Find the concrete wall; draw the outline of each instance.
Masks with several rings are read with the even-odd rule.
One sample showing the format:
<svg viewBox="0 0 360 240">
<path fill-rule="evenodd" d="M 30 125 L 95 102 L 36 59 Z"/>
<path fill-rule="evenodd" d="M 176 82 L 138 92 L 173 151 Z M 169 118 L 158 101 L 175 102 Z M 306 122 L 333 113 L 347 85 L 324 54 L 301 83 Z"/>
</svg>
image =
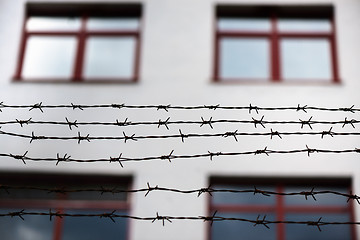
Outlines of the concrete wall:
<svg viewBox="0 0 360 240">
<path fill-rule="evenodd" d="M 143 21 L 141 41 L 140 78 L 137 84 L 91 84 L 13 83 L 12 79 L 16 68 L 24 14 L 25 0 L 0 0 L 0 100 L 7 104 L 32 104 L 40 102 L 44 104 L 98 104 L 113 103 L 140 104 L 205 105 L 218 104 L 232 106 L 243 106 L 251 104 L 265 107 L 305 105 L 331 107 L 350 107 L 359 103 L 360 49 L 360 2 L 355 0 L 304 0 L 300 1 L 290 0 L 252 1 L 240 0 L 215 1 L 211 0 L 143 0 Z M 219 3 L 279 4 L 333 4 L 335 8 L 337 35 L 338 61 L 341 84 L 286 84 L 282 83 L 246 84 L 218 84 L 212 82 L 214 43 L 215 6 Z M 0 164 L 1 171 L 25 171 L 104 174 L 130 174 L 134 176 L 134 188 L 144 188 L 147 182 L 158 186 L 186 189 L 206 187 L 210 176 L 215 175 L 229 176 L 318 177 L 349 177 L 353 179 L 354 193 L 360 193 L 360 168 L 359 157 L 354 154 L 314 154 L 309 158 L 305 153 L 289 155 L 218 157 L 212 161 L 205 159 L 174 160 L 170 163 L 166 161 L 157 161 L 145 163 L 126 163 L 123 169 L 114 164 L 61 164 L 28 162 L 25 166 L 21 161 L 3 158 Z M 29 156 L 55 157 L 57 153 L 66 153 L 77 158 L 91 158 L 116 156 L 121 152 L 128 157 L 156 156 L 168 154 L 173 148 L 175 155 L 203 153 L 210 151 L 234 152 L 267 148 L 283 150 L 304 148 L 306 144 L 314 148 L 337 149 L 353 149 L 359 146 L 359 138 L 354 136 L 324 136 L 287 136 L 281 139 L 266 137 L 238 137 L 238 143 L 232 138 L 186 139 L 184 144 L 178 139 L 143 140 L 136 142 L 106 141 L 85 142 L 78 144 L 74 141 L 39 141 L 29 144 L 28 140 L 1 136 L 0 152 L 22 153 L 29 149 Z M 201 116 L 205 119 L 243 119 L 260 118 L 263 114 L 265 120 L 288 120 L 309 119 L 312 115 L 314 120 L 342 120 L 346 117 L 359 119 L 358 113 L 333 113 L 313 111 L 307 113 L 294 111 L 249 113 L 243 110 L 198 110 L 194 111 L 172 110 L 168 112 L 152 110 L 58 110 L 35 111 L 5 109 L 0 115 L 1 120 L 27 119 L 31 117 L 35 120 L 62 120 L 66 117 L 72 120 L 85 121 L 107 121 L 124 120 L 127 116 L 130 121 L 157 121 L 169 117 L 173 120 L 199 120 Z M 212 129 L 208 126 L 170 126 L 170 130 L 158 126 L 116 128 L 112 127 L 81 127 L 72 131 L 65 126 L 2 126 L 3 131 L 21 132 L 26 134 L 49 135 L 76 136 L 78 130 L 91 136 L 130 134 L 143 135 L 177 134 L 180 127 L 184 133 L 220 133 L 237 130 L 241 132 L 263 131 L 260 126 L 256 130 L 253 125 L 218 124 Z M 141 216 L 153 216 L 158 212 L 163 215 L 184 216 L 207 215 L 207 196 L 185 195 L 157 192 L 144 198 L 142 194 L 133 194 L 131 201 L 131 214 Z M 164 227 L 160 222 L 153 223 L 132 220 L 130 230 L 130 239 L 206 239 L 206 225 L 200 221 L 177 221 Z M 265 132 L 269 132 L 271 128 L 278 131 L 300 131 L 300 126 L 280 126 L 266 126 Z M 337 124 L 332 131 L 353 131 L 349 125 L 343 129 Z M 328 130 L 329 126 L 313 125 L 314 131 Z M 356 205 L 356 220 L 360 220 L 360 208 Z"/>
</svg>

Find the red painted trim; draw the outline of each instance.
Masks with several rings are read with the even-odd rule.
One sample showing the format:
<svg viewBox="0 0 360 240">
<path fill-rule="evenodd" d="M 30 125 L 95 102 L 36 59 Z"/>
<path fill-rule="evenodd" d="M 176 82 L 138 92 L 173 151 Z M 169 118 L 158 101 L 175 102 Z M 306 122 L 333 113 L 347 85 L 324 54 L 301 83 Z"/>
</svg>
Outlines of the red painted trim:
<svg viewBox="0 0 360 240">
<path fill-rule="evenodd" d="M 331 43 L 331 49 L 332 67 L 332 73 L 334 82 L 338 83 L 340 82 L 338 68 L 338 60 L 337 51 L 336 30 L 336 26 L 335 21 L 336 20 L 332 19 L 331 24 L 332 24 L 332 28 Z"/>
<path fill-rule="evenodd" d="M 62 235 L 63 229 L 64 218 L 62 218 L 56 217 L 54 221 L 54 234 L 53 232 L 54 236 L 53 239 L 56 240 L 60 240 L 62 239 Z M 62 209 L 56 209 L 56 211 L 60 213 L 64 213 L 64 210 Z"/>
<path fill-rule="evenodd" d="M 335 23 L 334 19 L 330 19 L 332 23 L 332 32 L 322 31 L 314 32 L 298 31 L 294 32 L 290 31 L 278 31 L 277 26 L 278 17 L 275 12 L 271 18 L 271 31 L 252 31 L 222 30 L 215 28 L 215 42 L 214 78 L 213 76 L 215 82 L 229 82 L 229 79 L 222 78 L 219 73 L 220 63 L 220 57 L 219 52 L 221 51 L 220 44 L 220 40 L 222 37 L 245 38 L 267 38 L 271 41 L 270 48 L 270 65 L 269 67 L 271 74 L 269 81 L 274 82 L 284 82 L 281 75 L 281 53 L 280 42 L 282 38 L 298 38 L 321 39 L 326 39 L 330 41 L 330 46 L 332 77 L 329 82 L 336 83 L 340 82 L 338 74 L 337 54 L 336 47 L 336 38 Z M 312 81 L 316 82 L 320 82 L 320 79 L 308 80 L 299 79 L 298 82 L 302 84 Z M 243 82 L 244 80 L 240 78 L 230 79 L 233 83 Z M 255 82 L 259 81 L 256 79 L 250 79 Z"/>
<path fill-rule="evenodd" d="M 86 38 L 85 32 L 86 30 L 86 25 L 87 17 L 85 16 L 84 15 L 81 19 L 81 27 L 77 35 L 78 44 L 77 48 L 75 64 L 74 70 L 73 81 L 80 81 L 82 77 L 82 73 L 85 50 Z"/>
<path fill-rule="evenodd" d="M 219 205 L 215 204 L 217 205 L 212 205 L 211 210 L 217 210 L 223 212 L 275 212 L 276 208 L 276 206 L 274 205 L 233 205 Z"/>
<path fill-rule="evenodd" d="M 280 75 L 280 56 L 279 39 L 277 31 L 277 20 L 275 16 L 272 16 L 271 21 L 271 25 L 272 29 L 271 34 L 271 45 L 270 54 L 271 58 L 270 63 L 271 69 L 271 79 L 275 82 L 279 82 L 281 78 Z"/>
<path fill-rule="evenodd" d="M 277 195 L 276 198 L 276 220 L 280 221 L 284 221 L 285 220 L 284 203 L 284 196 L 280 195 Z M 277 240 L 285 240 L 285 224 L 278 224 L 276 225 L 277 229 Z M 283 187 L 282 185 L 278 185 L 276 188 L 276 191 L 279 192 L 283 192 Z"/>
<path fill-rule="evenodd" d="M 26 31 L 26 25 L 28 18 L 27 16 L 23 25 L 23 34 L 20 46 L 19 61 L 14 78 L 14 81 L 23 82 L 39 82 L 43 83 L 48 82 L 48 83 L 61 82 L 76 82 L 99 83 L 121 83 L 137 82 L 139 78 L 141 44 L 140 37 L 140 27 L 136 30 L 86 30 L 87 16 L 83 15 L 81 19 L 81 29 L 74 31 Z M 26 45 L 27 41 L 30 36 L 52 36 L 56 37 L 65 36 L 73 36 L 77 38 L 77 46 L 73 68 L 73 74 L 71 78 L 67 79 L 58 79 L 43 77 L 28 79 L 29 78 L 24 79 L 22 75 L 22 70 Z M 134 58 L 132 74 L 131 78 L 110 78 L 106 77 L 102 78 L 98 77 L 91 79 L 85 79 L 83 75 L 83 69 L 86 45 L 86 38 L 95 36 L 118 37 L 134 37 L 136 42 L 134 54 L 135 54 Z M 140 16 L 138 20 L 142 20 Z"/>
<path fill-rule="evenodd" d="M 28 35 L 26 31 L 26 25 L 28 18 L 28 16 L 25 16 L 25 19 L 22 28 L 22 37 L 20 42 L 19 57 L 18 57 L 19 59 L 15 75 L 13 80 L 16 81 L 17 81 L 21 80 L 21 76 L 23 65 L 25 54 L 26 48 L 26 44 L 28 37 Z"/>
</svg>

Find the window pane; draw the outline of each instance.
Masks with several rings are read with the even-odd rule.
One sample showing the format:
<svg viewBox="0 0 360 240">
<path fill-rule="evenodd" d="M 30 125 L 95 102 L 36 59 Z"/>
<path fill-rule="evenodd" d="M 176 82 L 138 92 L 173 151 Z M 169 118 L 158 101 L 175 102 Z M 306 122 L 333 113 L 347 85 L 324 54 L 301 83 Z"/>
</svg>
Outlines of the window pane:
<svg viewBox="0 0 360 240">
<path fill-rule="evenodd" d="M 214 192 L 212 199 L 212 204 L 216 205 L 217 204 L 226 204 L 249 205 L 274 205 L 276 200 L 274 196 L 275 195 L 265 196 L 261 194 L 245 193 L 234 193 L 218 192 Z M 214 185 L 213 188 L 216 189 L 222 189 L 243 190 L 253 190 L 255 186 L 243 186 L 223 185 Z M 257 188 L 266 191 L 271 191 L 275 192 L 275 188 L 267 186 L 257 186 Z"/>
<path fill-rule="evenodd" d="M 137 30 L 139 26 L 139 20 L 136 18 L 89 18 L 87 22 L 87 28 L 90 30 Z"/>
<path fill-rule="evenodd" d="M 71 17 L 30 17 L 26 25 L 27 30 L 32 31 L 46 31 L 67 30 L 76 30 L 80 29 L 81 23 L 80 19 L 77 17 L 69 18 Z"/>
<path fill-rule="evenodd" d="M 26 49 L 23 70 L 23 77 L 28 78 L 46 77 L 59 78 L 71 78 L 73 68 L 73 64 L 75 57 L 76 40 L 75 37 L 45 37 L 33 36 L 28 39 Z"/>
<path fill-rule="evenodd" d="M 330 32 L 331 30 L 331 24 L 330 20 L 326 19 L 279 19 L 278 24 L 278 30 L 281 31 L 297 31 L 316 32 Z"/>
<path fill-rule="evenodd" d="M 336 240 L 340 239 L 345 240 L 351 240 L 351 225 L 328 225 L 320 226 L 321 233 L 316 226 L 312 226 L 296 224 L 286 224 L 286 240 L 301 240 L 305 239 L 310 240 Z M 321 221 L 326 222 L 343 222 L 350 221 L 348 214 L 327 214 L 287 214 L 285 217 L 286 220 L 295 221 L 318 221 L 320 217 L 322 217 Z"/>
<path fill-rule="evenodd" d="M 110 240 L 126 240 L 127 220 L 123 218 L 115 218 L 115 224 L 110 218 L 90 217 L 65 217 L 64 220 L 63 236 L 62 240 L 80 240 L 78 239 L 95 240 L 103 239 Z M 69 211 L 66 213 L 75 214 L 98 214 L 107 213 L 113 211 L 104 211 L 98 212 Z M 123 211 L 117 211 L 116 214 L 121 214 L 126 215 L 127 213 Z"/>
<path fill-rule="evenodd" d="M 344 206 L 344 207 L 348 206 L 347 200 L 348 199 L 342 196 L 331 194 L 317 194 L 319 195 L 315 195 L 316 201 L 311 197 L 313 196 L 307 196 L 308 200 L 306 200 L 304 196 L 285 196 L 285 204 L 288 205 L 296 205 L 317 206 L 330 206 L 328 205 L 335 206 L 333 205 L 340 206 Z M 332 188 L 324 187 L 318 187 L 314 188 L 314 192 L 320 191 L 324 191 L 329 190 L 339 192 L 346 194 L 348 193 L 348 192 L 347 188 L 343 187 L 330 187 Z M 292 192 L 311 191 L 312 187 L 286 187 L 284 192 Z"/>
<path fill-rule="evenodd" d="M 270 229 L 268 229 L 262 225 L 253 226 L 253 223 L 237 221 L 214 221 L 214 222 L 211 228 L 211 240 L 239 240 L 237 239 L 255 240 L 264 239 L 269 240 L 276 239 L 276 226 L 269 224 Z M 247 214 L 226 214 L 219 211 L 216 215 L 229 218 L 231 217 L 247 219 L 256 220 L 259 214 L 261 220 L 265 214 L 261 213 L 253 214 L 245 213 Z M 266 214 L 266 220 L 272 221 L 276 220 L 273 214 Z"/>
<path fill-rule="evenodd" d="M 136 42 L 136 37 L 90 37 L 87 42 L 86 47 L 85 64 L 85 68 L 84 72 L 85 78 L 120 78 L 129 78 L 133 77 Z"/>
<path fill-rule="evenodd" d="M 269 42 L 267 39 L 257 38 L 222 38 L 220 41 L 220 78 L 248 78 L 269 79 Z"/>
<path fill-rule="evenodd" d="M 81 200 L 102 201 L 107 200 L 120 201 L 126 201 L 127 199 L 127 193 L 122 192 L 122 193 L 101 192 L 95 191 L 84 191 L 80 192 L 75 192 L 67 193 L 67 199 L 70 200 Z M 100 189 L 99 185 L 83 184 L 80 185 L 74 184 L 67 188 L 70 189 Z M 118 190 L 123 190 L 127 189 L 126 186 L 122 186 L 121 184 L 115 185 L 111 185 L 103 184 L 102 183 L 101 188 L 106 189 L 110 189 L 115 191 Z"/>
<path fill-rule="evenodd" d="M 281 40 L 280 44 L 281 48 L 281 56 L 282 76 L 284 80 L 299 80 L 297 79 L 306 80 L 312 80 L 316 79 L 328 81 L 331 79 L 331 67 L 330 44 L 326 39 L 293 39 L 295 38 L 287 39 L 286 38 Z"/>
<path fill-rule="evenodd" d="M 218 29 L 221 30 L 226 30 L 235 31 L 233 30 L 242 31 L 270 31 L 271 27 L 271 24 L 269 19 L 263 19 L 243 18 L 222 18 L 218 19 Z"/>
<path fill-rule="evenodd" d="M 22 217 L 26 220 L 25 221 L 18 217 L 0 217 L 0 235 L 2 240 L 47 240 L 52 239 L 53 233 L 53 227 L 54 221 L 49 222 L 49 218 L 50 217 L 46 216 L 27 215 Z M 1 209 L 0 212 L 1 213 L 17 212 L 23 209 Z M 40 210 L 26 210 L 26 212 L 37 212 Z"/>
</svg>

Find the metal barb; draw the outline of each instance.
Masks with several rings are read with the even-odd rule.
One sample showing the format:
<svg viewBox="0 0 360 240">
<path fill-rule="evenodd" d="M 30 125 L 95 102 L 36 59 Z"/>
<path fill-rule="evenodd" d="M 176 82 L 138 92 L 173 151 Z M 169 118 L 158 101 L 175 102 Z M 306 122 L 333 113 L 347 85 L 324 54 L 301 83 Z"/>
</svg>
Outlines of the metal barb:
<svg viewBox="0 0 360 240">
<path fill-rule="evenodd" d="M 254 155 L 263 154 L 263 153 L 267 155 L 268 156 L 269 156 L 268 152 L 270 151 L 266 149 L 268 148 L 266 147 L 262 150 L 256 150 L 254 154 Z"/>
<path fill-rule="evenodd" d="M 118 216 L 115 214 L 116 210 L 114 210 L 110 213 L 104 213 L 100 215 L 100 218 L 110 218 L 112 222 L 116 223 L 115 222 L 114 217 Z"/>
<path fill-rule="evenodd" d="M 312 129 L 312 125 L 311 127 L 312 121 L 311 123 L 312 116 L 308 119 L 310 120 L 304 121 L 300 119 L 299 120 L 301 124 L 301 129 L 305 126 L 303 125 L 307 125 L 311 128 L 309 129 Z"/>
<path fill-rule="evenodd" d="M 312 226 L 317 226 L 318 229 L 321 233 L 321 227 L 320 229 L 321 221 L 322 217 L 321 217 L 317 220 L 319 221 L 313 222 L 315 221 L 309 221 L 308 220 L 307 225 Z"/>
<path fill-rule="evenodd" d="M 260 120 L 258 120 L 252 117 L 255 128 L 257 128 L 257 124 L 260 124 L 264 129 L 265 127 L 263 123 L 264 116 L 262 116 Z"/>
<path fill-rule="evenodd" d="M 22 128 L 24 124 L 28 125 L 32 119 L 32 118 L 27 119 L 29 120 L 20 120 L 16 119 L 16 122 L 20 124 L 20 125 Z"/>
<path fill-rule="evenodd" d="M 227 132 L 223 134 L 224 139 L 225 138 L 231 136 L 233 136 L 237 143 L 238 141 L 238 140 L 236 136 L 237 136 L 237 131 L 239 130 L 237 130 L 233 132 Z"/>
<path fill-rule="evenodd" d="M 258 115 L 259 111 L 258 113 L 258 107 L 257 106 L 253 106 L 250 104 L 248 108 L 249 110 L 249 114 L 251 114 L 251 111 L 254 110 L 255 110 Z"/>
<path fill-rule="evenodd" d="M 207 125 L 208 124 L 211 128 L 212 130 L 213 128 L 212 123 L 211 120 L 212 122 L 212 117 L 209 117 L 211 118 L 207 121 L 206 119 L 205 121 L 203 117 L 201 117 L 202 122 L 200 126 L 201 128 L 203 125 Z"/>
<path fill-rule="evenodd" d="M 156 216 L 157 217 L 153 218 L 152 223 L 156 221 L 157 220 L 161 220 L 164 227 L 165 223 L 165 219 L 166 220 L 171 223 L 173 222 L 168 218 L 170 217 L 164 216 L 160 216 L 158 213 L 157 211 Z"/>
<path fill-rule="evenodd" d="M 169 155 L 164 155 L 160 157 L 160 159 L 167 160 L 170 162 L 171 162 L 172 157 L 173 159 L 172 153 L 175 151 L 173 150 L 172 150 Z"/>
<path fill-rule="evenodd" d="M 158 128 L 162 125 L 164 125 L 167 129 L 168 131 L 169 129 L 168 125 L 167 125 L 170 118 L 169 116 L 165 121 L 161 121 L 161 119 L 159 119 Z"/>
<path fill-rule="evenodd" d="M 184 144 L 184 139 L 189 137 L 187 136 L 189 135 L 184 135 L 181 130 L 180 128 L 179 131 L 181 138 L 181 139 Z"/>
<path fill-rule="evenodd" d="M 123 169 L 123 165 L 120 159 L 121 159 L 122 153 L 120 153 L 119 157 L 114 157 L 116 158 L 110 157 L 110 161 L 109 159 L 110 163 L 114 162 L 118 162 Z"/>
<path fill-rule="evenodd" d="M 168 107 L 169 109 L 171 105 L 170 104 L 168 105 L 159 105 L 157 106 L 157 110 L 163 109 L 164 110 L 167 112 L 168 112 Z"/>
<path fill-rule="evenodd" d="M 338 108 L 342 111 L 348 112 L 355 113 L 354 108 L 353 110 L 354 106 L 353 104 L 350 108 Z"/>
<path fill-rule="evenodd" d="M 88 134 L 85 136 L 81 136 L 80 132 L 78 132 L 78 137 L 75 138 L 78 139 L 78 144 L 80 144 L 80 142 L 85 140 L 89 142 L 90 142 L 89 134 Z"/>
<path fill-rule="evenodd" d="M 314 195 L 314 187 L 310 190 L 312 191 L 303 191 L 299 193 L 302 195 L 304 195 L 306 200 L 308 200 L 308 196 L 312 196 L 312 197 L 316 202 L 316 199 Z"/>
<path fill-rule="evenodd" d="M 14 155 L 10 154 L 10 157 L 13 157 L 14 159 L 18 159 L 23 161 L 24 164 L 26 164 L 25 160 L 26 158 L 26 154 L 29 152 L 27 151 L 22 155 Z"/>
<path fill-rule="evenodd" d="M 260 215 L 258 215 L 256 221 L 253 222 L 255 222 L 254 226 L 259 225 L 264 225 L 267 229 L 271 229 L 270 228 L 267 224 L 266 217 L 266 215 L 264 215 L 263 219 L 259 219 L 260 217 Z"/>
<path fill-rule="evenodd" d="M 273 131 L 271 128 L 271 139 L 273 139 L 273 136 L 278 136 L 281 140 L 282 138 L 279 132 L 277 131 Z"/>
<path fill-rule="evenodd" d="M 305 110 L 307 107 L 307 105 L 304 105 L 302 108 L 299 103 L 296 109 L 296 111 L 300 111 L 301 110 L 305 112 L 306 113 L 308 112 Z"/>
<path fill-rule="evenodd" d="M 71 105 L 73 110 L 77 109 L 84 110 L 82 106 L 80 105 L 74 105 L 72 102 Z"/>
<path fill-rule="evenodd" d="M 355 127 L 353 123 L 357 122 L 356 121 L 355 119 L 347 120 L 347 117 L 345 117 L 344 124 L 342 126 L 343 129 L 346 124 L 350 124 L 354 129 Z"/>
<path fill-rule="evenodd" d="M 74 122 L 70 122 L 66 116 L 65 119 L 70 129 L 71 130 L 72 130 L 72 126 L 76 127 L 77 128 L 78 128 L 77 121 L 76 119 Z"/>
<path fill-rule="evenodd" d="M 124 104 L 111 104 L 112 109 L 113 108 L 117 108 L 120 109 L 124 107 L 126 105 Z"/>
<path fill-rule="evenodd" d="M 322 138 L 326 135 L 331 135 L 329 136 L 333 137 L 333 133 L 335 133 L 330 130 L 332 130 L 332 126 L 329 131 L 323 131 L 321 137 Z"/>
<path fill-rule="evenodd" d="M 116 121 L 116 125 L 119 126 L 125 126 L 131 124 L 131 122 L 127 122 L 128 118 L 127 118 L 123 121 L 125 122 L 119 122 L 117 118 Z"/>
<path fill-rule="evenodd" d="M 33 140 L 46 139 L 46 137 L 44 136 L 36 136 L 35 137 L 34 132 L 32 132 L 30 143 L 34 142 L 33 141 Z"/>
<path fill-rule="evenodd" d="M 209 109 L 210 110 L 215 110 L 221 105 L 219 104 L 215 105 L 207 105 L 209 106 L 205 105 L 204 106 L 204 107 Z"/>
<path fill-rule="evenodd" d="M 30 111 L 34 109 L 39 109 L 43 114 L 42 106 L 42 102 L 32 105 L 30 109 L 28 110 Z"/>
<path fill-rule="evenodd" d="M 208 151 L 210 158 L 211 162 L 213 160 L 213 156 L 218 156 L 222 154 L 221 152 L 215 152 L 217 153 L 213 152 L 215 153 Z"/>
<path fill-rule="evenodd" d="M 126 132 L 123 132 L 124 137 L 124 141 L 126 144 L 127 140 L 130 140 L 137 141 L 137 139 L 135 139 L 135 134 L 130 135 L 132 136 L 128 136 L 124 133 Z"/>
<path fill-rule="evenodd" d="M 60 157 L 59 153 L 57 153 L 57 159 L 56 166 L 60 163 L 58 162 L 64 161 L 65 162 L 69 160 L 71 156 L 69 156 L 71 155 L 67 156 L 66 152 L 63 157 Z"/>
</svg>

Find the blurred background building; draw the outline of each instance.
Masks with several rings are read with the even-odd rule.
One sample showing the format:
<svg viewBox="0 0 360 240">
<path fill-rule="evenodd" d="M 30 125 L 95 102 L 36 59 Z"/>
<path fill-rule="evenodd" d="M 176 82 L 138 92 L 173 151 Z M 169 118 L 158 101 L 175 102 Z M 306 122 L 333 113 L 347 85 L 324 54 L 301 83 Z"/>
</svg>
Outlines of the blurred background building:
<svg viewBox="0 0 360 240">
<path fill-rule="evenodd" d="M 277 221 L 314 221 L 335 222 L 359 221 L 360 209 L 356 201 L 334 194 L 311 195 L 311 191 L 330 190 L 347 194 L 360 193 L 360 163 L 357 153 L 317 153 L 313 151 L 293 154 L 255 154 L 228 156 L 216 155 L 209 157 L 176 159 L 166 158 L 173 151 L 173 156 L 264 150 L 322 149 L 339 150 L 360 148 L 358 136 L 331 136 L 332 132 L 357 132 L 359 113 L 351 111 L 351 106 L 359 103 L 360 2 L 356 0 L 191 0 L 96 1 L 90 0 L 66 1 L 50 1 L 0 0 L 0 103 L 1 132 L 18 133 L 18 137 L 0 133 L 0 206 L 2 214 L 22 211 L 79 214 L 115 213 L 141 217 L 172 216 L 212 216 L 216 210 L 216 216 Z M 338 225 L 314 226 L 287 224 L 257 224 L 235 221 L 208 222 L 187 220 L 159 221 L 154 222 L 135 220 L 92 217 L 55 217 L 17 214 L 0 218 L 0 238 L 16 240 L 44 239 L 213 239 L 360 239 L 356 225 Z M 133 193 L 63 192 L 70 189 L 139 189 L 148 187 L 152 186 L 186 190 L 211 187 L 215 189 L 262 190 L 277 192 L 309 192 L 299 196 L 220 193 L 184 194 L 160 191 Z M 300 107 L 299 110 L 271 111 L 252 109 L 216 109 L 217 103 L 221 106 Z M 132 140 L 130 136 L 175 135 L 225 133 L 217 137 L 151 138 Z M 97 108 L 81 109 L 76 105 L 115 104 L 135 105 L 154 105 L 154 108 Z M 245 133 L 301 132 L 326 133 L 314 135 L 233 136 L 234 131 Z M 85 122 L 154 122 L 147 125 L 80 125 Z M 151 156 L 165 156 L 159 161 L 115 161 L 119 155 L 123 158 L 145 158 Z M 31 139 L 31 136 L 86 137 L 82 139 L 58 140 Z M 65 161 L 70 155 L 72 159 L 109 159 L 109 162 L 81 163 Z M 300 108 L 307 105 L 329 108 L 348 108 L 344 111 L 320 111 Z M 85 140 L 87 136 L 130 137 L 125 140 Z M 172 106 L 214 106 L 195 110 L 166 108 Z M 74 103 L 74 108 L 40 108 L 47 105 L 57 105 Z M 19 157 L 24 154 L 34 158 L 51 158 L 56 161 L 33 161 Z M 3 105 L 33 105 L 41 103 L 34 108 L 7 108 Z M 169 122 L 197 120 L 196 124 L 165 124 Z M 231 120 L 248 120 L 248 123 L 215 122 L 220 119 Z M 291 124 L 267 124 L 263 121 L 296 121 Z M 52 121 L 64 124 L 35 124 L 34 121 Z M 305 123 L 309 121 L 337 122 L 337 124 Z M 57 189 L 49 193 L 35 188 Z"/>
</svg>

